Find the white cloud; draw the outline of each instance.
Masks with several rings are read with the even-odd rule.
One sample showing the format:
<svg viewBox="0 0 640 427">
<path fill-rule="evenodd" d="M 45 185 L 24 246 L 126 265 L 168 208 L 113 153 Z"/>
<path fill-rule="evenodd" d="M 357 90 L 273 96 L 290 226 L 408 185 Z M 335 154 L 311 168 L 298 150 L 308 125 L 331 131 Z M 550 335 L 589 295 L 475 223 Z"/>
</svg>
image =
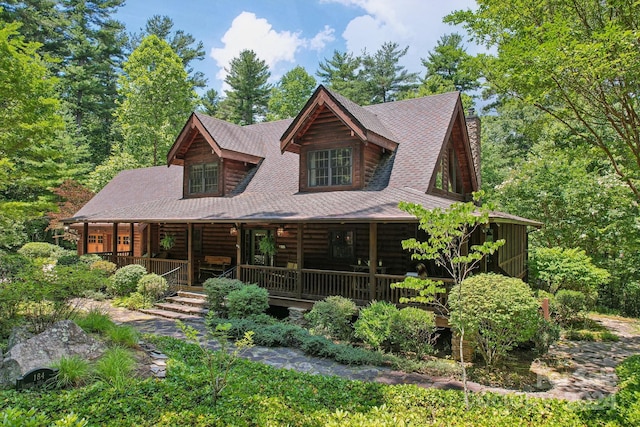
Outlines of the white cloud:
<svg viewBox="0 0 640 427">
<path fill-rule="evenodd" d="M 335 40 L 334 34 L 335 30 L 328 25 L 325 25 L 324 29 L 311 39 L 308 42 L 308 47 L 312 50 L 318 51 L 322 51 L 327 44 Z"/>
<path fill-rule="evenodd" d="M 347 25 L 342 35 L 345 40 L 347 51 L 359 54 L 365 49 L 369 52 L 374 52 L 385 42 L 390 41 L 397 42 L 401 48 L 409 45 L 409 50 L 403 62 L 406 67 L 413 70 L 420 69 L 421 65 L 420 59 L 427 56 L 442 35 L 457 32 L 464 36 L 465 30 L 451 26 L 442 22 L 443 17 L 454 10 L 462 9 L 475 8 L 477 3 L 473 0 L 322 0 L 328 3 L 338 3 L 346 6 L 362 9 L 365 14 L 352 19 Z M 470 46 L 467 51 L 474 54 L 474 48 Z"/>
<path fill-rule="evenodd" d="M 237 57 L 242 50 L 249 49 L 253 50 L 260 59 L 264 60 L 269 68 L 274 69 L 280 62 L 287 62 L 294 63 L 296 53 L 303 49 L 322 50 L 327 43 L 334 40 L 334 31 L 331 27 L 327 26 L 310 40 L 302 37 L 300 32 L 278 31 L 264 18 L 259 18 L 253 13 L 244 11 L 233 20 L 230 27 L 221 39 L 224 47 L 218 48 L 212 48 L 210 55 L 216 62 L 219 69 L 216 77 L 223 81 L 227 73 L 225 69 L 233 58 Z"/>
</svg>

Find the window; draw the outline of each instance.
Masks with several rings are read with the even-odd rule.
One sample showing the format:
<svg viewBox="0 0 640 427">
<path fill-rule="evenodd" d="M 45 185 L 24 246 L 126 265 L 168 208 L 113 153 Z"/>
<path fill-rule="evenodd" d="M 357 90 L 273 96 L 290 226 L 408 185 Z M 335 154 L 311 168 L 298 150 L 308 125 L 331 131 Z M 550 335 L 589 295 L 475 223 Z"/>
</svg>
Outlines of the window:
<svg viewBox="0 0 640 427">
<path fill-rule="evenodd" d="M 330 231 L 330 257 L 338 259 L 354 259 L 354 231 L 344 231 Z"/>
<path fill-rule="evenodd" d="M 88 243 L 96 243 L 96 235 L 89 235 L 88 238 Z"/>
<path fill-rule="evenodd" d="M 342 148 L 337 149 L 316 151 L 309 152 L 308 168 L 309 170 L 309 186 L 313 187 L 324 186 L 352 185 L 352 148 Z"/>
<path fill-rule="evenodd" d="M 189 193 L 193 194 L 218 193 L 218 163 L 207 163 L 205 164 L 201 164 L 191 165 L 189 168 Z"/>
<path fill-rule="evenodd" d="M 118 244 L 121 245 L 129 245 L 130 243 L 130 236 L 118 236 Z"/>
</svg>

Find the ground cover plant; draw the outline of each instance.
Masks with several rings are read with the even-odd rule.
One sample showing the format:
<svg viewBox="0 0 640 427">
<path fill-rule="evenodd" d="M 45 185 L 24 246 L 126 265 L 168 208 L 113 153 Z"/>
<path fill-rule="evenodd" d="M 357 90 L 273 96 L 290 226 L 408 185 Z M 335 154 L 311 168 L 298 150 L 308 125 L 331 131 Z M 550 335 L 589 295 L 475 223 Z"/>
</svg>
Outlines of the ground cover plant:
<svg viewBox="0 0 640 427">
<path fill-rule="evenodd" d="M 0 418 L 21 419 L 16 413 L 24 415 L 33 408 L 45 426 L 72 413 L 92 425 L 114 426 L 119 425 L 192 426 L 221 425 L 303 425 L 307 426 L 440 425 L 507 426 L 520 425 L 553 426 L 566 425 L 598 425 L 602 412 L 583 410 L 581 405 L 555 400 L 530 399 L 522 396 L 502 396 L 489 393 L 470 395 L 469 410 L 464 410 L 464 399 L 461 392 L 419 388 L 411 385 L 395 386 L 346 380 L 279 369 L 240 359 L 230 371 L 227 389 L 215 407 L 204 397 L 209 386 L 199 346 L 171 338 L 146 336 L 148 340 L 169 357 L 167 378 L 162 381 L 151 379 L 132 379 L 124 389 L 118 389 L 105 382 L 96 382 L 80 388 L 51 391 L 41 390 L 18 392 L 12 390 L 0 392 Z M 613 420 L 610 425 L 624 425 Z"/>
</svg>

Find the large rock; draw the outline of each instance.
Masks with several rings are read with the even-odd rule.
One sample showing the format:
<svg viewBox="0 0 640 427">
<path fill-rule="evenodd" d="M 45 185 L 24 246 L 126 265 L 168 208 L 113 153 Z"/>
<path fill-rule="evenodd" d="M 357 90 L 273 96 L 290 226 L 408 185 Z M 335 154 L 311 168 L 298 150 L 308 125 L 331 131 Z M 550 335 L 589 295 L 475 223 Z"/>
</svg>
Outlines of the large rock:
<svg viewBox="0 0 640 427">
<path fill-rule="evenodd" d="M 9 338 L 8 337 L 7 351 L 9 350 L 17 344 L 24 342 L 28 340 L 34 336 L 34 334 L 30 332 L 26 326 L 17 326 L 12 329 Z"/>
<path fill-rule="evenodd" d="M 107 348 L 104 344 L 92 338 L 73 322 L 68 320 L 55 323 L 52 327 L 40 334 L 16 344 L 4 355 L 4 359 L 0 364 L 0 387 L 11 387 L 15 385 L 16 379 L 33 369 L 38 368 L 50 367 L 63 357 L 78 356 L 91 361 L 101 356 Z"/>
</svg>

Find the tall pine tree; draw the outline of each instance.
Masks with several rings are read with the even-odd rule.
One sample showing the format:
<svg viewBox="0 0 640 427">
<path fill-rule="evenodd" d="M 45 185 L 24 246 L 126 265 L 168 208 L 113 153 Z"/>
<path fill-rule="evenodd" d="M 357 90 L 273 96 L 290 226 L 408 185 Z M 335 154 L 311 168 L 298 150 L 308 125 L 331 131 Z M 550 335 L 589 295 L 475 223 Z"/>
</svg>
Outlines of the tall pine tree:
<svg viewBox="0 0 640 427">
<path fill-rule="evenodd" d="M 339 93 L 349 99 L 361 105 L 365 105 L 370 103 L 370 99 L 365 90 L 365 83 L 360 74 L 359 69 L 362 61 L 360 57 L 355 56 L 351 53 L 342 52 L 335 50 L 332 57 L 323 61 L 319 64 L 319 68 L 316 74 L 328 88 Z"/>
<path fill-rule="evenodd" d="M 243 50 L 238 57 L 232 59 L 227 70 L 228 74 L 224 81 L 232 88 L 226 91 L 227 98 L 226 102 L 231 113 L 230 120 L 237 124 L 246 125 L 255 123 L 259 118 L 265 118 L 271 86 L 267 83 L 270 73 L 264 60 L 259 59 L 253 50 Z"/>
<path fill-rule="evenodd" d="M 388 102 L 398 99 L 402 94 L 415 88 L 418 77 L 417 73 L 411 73 L 405 69 L 405 67 L 399 64 L 401 58 L 405 56 L 408 50 L 408 46 L 402 50 L 396 42 L 386 42 L 372 55 L 365 53 L 362 60 L 363 68 L 362 72 L 367 85 L 368 93 L 372 104 Z"/>
</svg>

